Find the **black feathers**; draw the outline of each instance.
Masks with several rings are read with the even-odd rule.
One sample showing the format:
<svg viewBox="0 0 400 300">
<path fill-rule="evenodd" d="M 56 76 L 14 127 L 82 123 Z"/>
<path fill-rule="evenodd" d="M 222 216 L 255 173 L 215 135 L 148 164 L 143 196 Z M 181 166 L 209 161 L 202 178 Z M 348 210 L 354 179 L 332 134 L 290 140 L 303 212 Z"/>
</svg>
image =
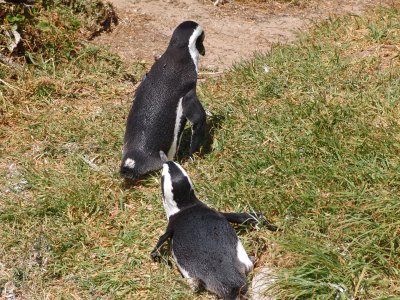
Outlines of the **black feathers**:
<svg viewBox="0 0 400 300">
<path fill-rule="evenodd" d="M 180 137 L 187 119 L 191 120 L 193 127 L 193 134 L 192 139 L 194 143 L 189 154 L 199 150 L 204 135 L 205 125 L 205 112 L 196 95 L 197 67 L 198 52 L 197 47 L 199 38 L 204 38 L 203 30 L 197 23 L 190 21 L 185 21 L 175 29 L 168 47 L 164 54 L 154 64 L 141 83 L 136 92 L 135 99 L 127 119 L 120 173 L 124 178 L 136 179 L 141 177 L 147 173 L 161 168 L 163 163 L 158 152 L 163 151 L 169 159 L 173 159 L 179 146 Z"/>
<path fill-rule="evenodd" d="M 168 238 L 172 238 L 172 251 L 179 269 L 184 276 L 191 279 L 225 299 L 235 299 L 247 290 L 246 275 L 247 271 L 252 268 L 252 264 L 232 227 L 224 215 L 208 207 L 195 196 L 190 178 L 180 165 L 170 161 L 163 164 L 162 181 L 162 186 L 164 206 L 169 220 L 166 232 L 160 239 L 152 253 L 153 258 L 157 257 L 157 250 Z"/>
</svg>

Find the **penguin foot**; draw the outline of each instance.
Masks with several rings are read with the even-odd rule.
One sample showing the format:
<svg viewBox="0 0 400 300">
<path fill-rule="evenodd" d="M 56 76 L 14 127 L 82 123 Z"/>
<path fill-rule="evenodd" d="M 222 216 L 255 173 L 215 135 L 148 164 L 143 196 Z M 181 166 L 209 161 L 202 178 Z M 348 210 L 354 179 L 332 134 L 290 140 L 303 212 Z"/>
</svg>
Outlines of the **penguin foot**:
<svg viewBox="0 0 400 300">
<path fill-rule="evenodd" d="M 156 262 L 161 256 L 158 250 L 156 249 L 157 250 L 153 250 L 150 254 L 151 257 L 154 262 Z"/>
</svg>

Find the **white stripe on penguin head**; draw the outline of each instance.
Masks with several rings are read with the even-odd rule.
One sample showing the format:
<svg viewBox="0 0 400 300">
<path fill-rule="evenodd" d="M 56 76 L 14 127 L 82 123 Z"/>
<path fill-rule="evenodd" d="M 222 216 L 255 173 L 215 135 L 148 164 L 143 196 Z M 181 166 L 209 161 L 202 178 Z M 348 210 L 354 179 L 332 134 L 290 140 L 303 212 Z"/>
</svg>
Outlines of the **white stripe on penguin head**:
<svg viewBox="0 0 400 300">
<path fill-rule="evenodd" d="M 173 215 L 179 212 L 179 207 L 178 209 L 177 204 L 174 200 L 172 181 L 171 176 L 169 171 L 169 167 L 167 163 L 164 163 L 163 166 L 162 175 L 164 179 L 163 184 L 163 205 L 168 219 Z"/>
<path fill-rule="evenodd" d="M 185 176 L 188 180 L 191 187 L 193 190 L 193 185 L 190 178 L 184 169 L 177 163 L 173 162 L 180 170 L 182 172 L 183 176 Z"/>
<path fill-rule="evenodd" d="M 196 42 L 198 37 L 202 34 L 203 30 L 201 26 L 199 25 L 198 25 L 192 34 L 189 39 L 189 43 L 188 48 L 189 46 L 189 52 L 194 63 L 195 64 L 196 72 L 198 72 L 198 66 L 199 52 L 196 46 Z"/>
</svg>

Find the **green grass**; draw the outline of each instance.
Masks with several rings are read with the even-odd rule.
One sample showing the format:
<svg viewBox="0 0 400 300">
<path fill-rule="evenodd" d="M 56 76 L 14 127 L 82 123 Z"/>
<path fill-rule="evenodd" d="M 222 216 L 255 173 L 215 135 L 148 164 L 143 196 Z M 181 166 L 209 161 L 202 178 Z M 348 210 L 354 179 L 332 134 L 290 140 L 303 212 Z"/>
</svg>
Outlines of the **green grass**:
<svg viewBox="0 0 400 300">
<path fill-rule="evenodd" d="M 283 228 L 283 232 L 273 237 L 284 260 L 272 262 L 281 270 L 276 290 L 282 299 L 348 299 L 352 298 L 369 299 L 400 296 L 399 283 L 399 243 L 400 223 L 397 216 L 400 206 L 400 126 L 400 85 L 399 58 L 400 26 L 398 9 L 381 9 L 363 18 L 348 17 L 323 23 L 291 47 L 275 47 L 269 55 L 261 55 L 249 62 L 239 66 L 222 80 L 211 83 L 202 89 L 212 111 L 216 111 L 226 120 L 216 138 L 215 151 L 209 156 L 216 159 L 220 173 L 227 175 L 223 179 L 214 178 L 204 191 L 212 191 L 211 197 L 218 206 L 234 207 L 241 203 L 249 204 L 273 216 Z M 210 174 L 216 168 L 202 165 L 204 174 Z M 263 72 L 263 65 L 269 66 L 270 72 Z M 216 181 L 221 183 L 214 187 Z"/>
<path fill-rule="evenodd" d="M 400 10 L 394 7 L 377 9 L 362 17 L 348 17 L 330 20 L 318 26 L 291 46 L 275 46 L 271 52 L 237 66 L 221 78 L 210 80 L 200 86 L 198 93 L 204 105 L 220 122 L 216 128 L 211 153 L 183 165 L 192 178 L 198 196 L 214 208 L 227 211 L 261 210 L 283 230 L 273 234 L 264 229 L 239 231 L 248 253 L 257 255 L 260 265 L 267 263 L 276 268 L 278 279 L 274 290 L 281 299 L 392 299 L 400 297 L 399 217 L 400 199 L 400 99 Z M 214 299 L 208 294 L 194 295 L 174 267 L 168 266 L 166 255 L 163 263 L 153 263 L 148 255 L 167 224 L 161 203 L 159 174 L 152 175 L 135 188 L 125 189 L 118 173 L 125 119 L 131 103 L 133 88 L 124 78 L 133 73 L 138 80 L 144 74 L 142 65 L 127 66 L 117 57 L 87 44 L 81 44 L 76 57 L 24 68 L 18 72 L 0 64 L 1 112 L 0 147 L 0 288 L 27 299 L 61 298 L 70 299 Z M 263 72 L 266 64 L 271 72 Z"/>
<path fill-rule="evenodd" d="M 105 3 L 100 0 L 45 0 L 41 1 L 33 1 L 28 5 L 22 1 L 16 4 L 6 3 L 2 5 L 0 28 L 1 33 L 0 38 L 0 54 L 8 56 L 11 50 L 9 48 L 10 42 L 15 40 L 14 36 L 11 32 L 15 30 L 19 33 L 21 40 L 12 51 L 15 57 L 17 56 L 19 61 L 26 61 L 37 65 L 44 64 L 50 60 L 56 63 L 70 59 L 75 57 L 80 48 L 80 41 L 82 37 L 91 38 L 97 35 L 101 32 L 110 29 L 117 21 L 113 8 L 110 3 Z"/>
</svg>

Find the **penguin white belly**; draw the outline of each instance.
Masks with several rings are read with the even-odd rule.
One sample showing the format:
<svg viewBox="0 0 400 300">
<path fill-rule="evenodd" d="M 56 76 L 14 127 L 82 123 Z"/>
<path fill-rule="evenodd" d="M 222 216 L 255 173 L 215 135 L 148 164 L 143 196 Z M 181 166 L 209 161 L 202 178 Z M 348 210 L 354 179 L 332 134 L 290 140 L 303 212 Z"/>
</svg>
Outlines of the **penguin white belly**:
<svg viewBox="0 0 400 300">
<path fill-rule="evenodd" d="M 173 160 L 177 150 L 178 141 L 178 137 L 181 121 L 183 113 L 183 107 L 182 105 L 183 97 L 179 99 L 179 100 L 176 111 L 176 116 L 173 139 L 172 143 L 168 152 L 167 156 L 169 160 Z"/>
<path fill-rule="evenodd" d="M 253 264 L 247 254 L 240 240 L 238 240 L 237 246 L 236 248 L 237 252 L 237 256 L 240 262 L 241 262 L 245 265 L 245 269 L 247 273 L 253 269 Z"/>
</svg>

